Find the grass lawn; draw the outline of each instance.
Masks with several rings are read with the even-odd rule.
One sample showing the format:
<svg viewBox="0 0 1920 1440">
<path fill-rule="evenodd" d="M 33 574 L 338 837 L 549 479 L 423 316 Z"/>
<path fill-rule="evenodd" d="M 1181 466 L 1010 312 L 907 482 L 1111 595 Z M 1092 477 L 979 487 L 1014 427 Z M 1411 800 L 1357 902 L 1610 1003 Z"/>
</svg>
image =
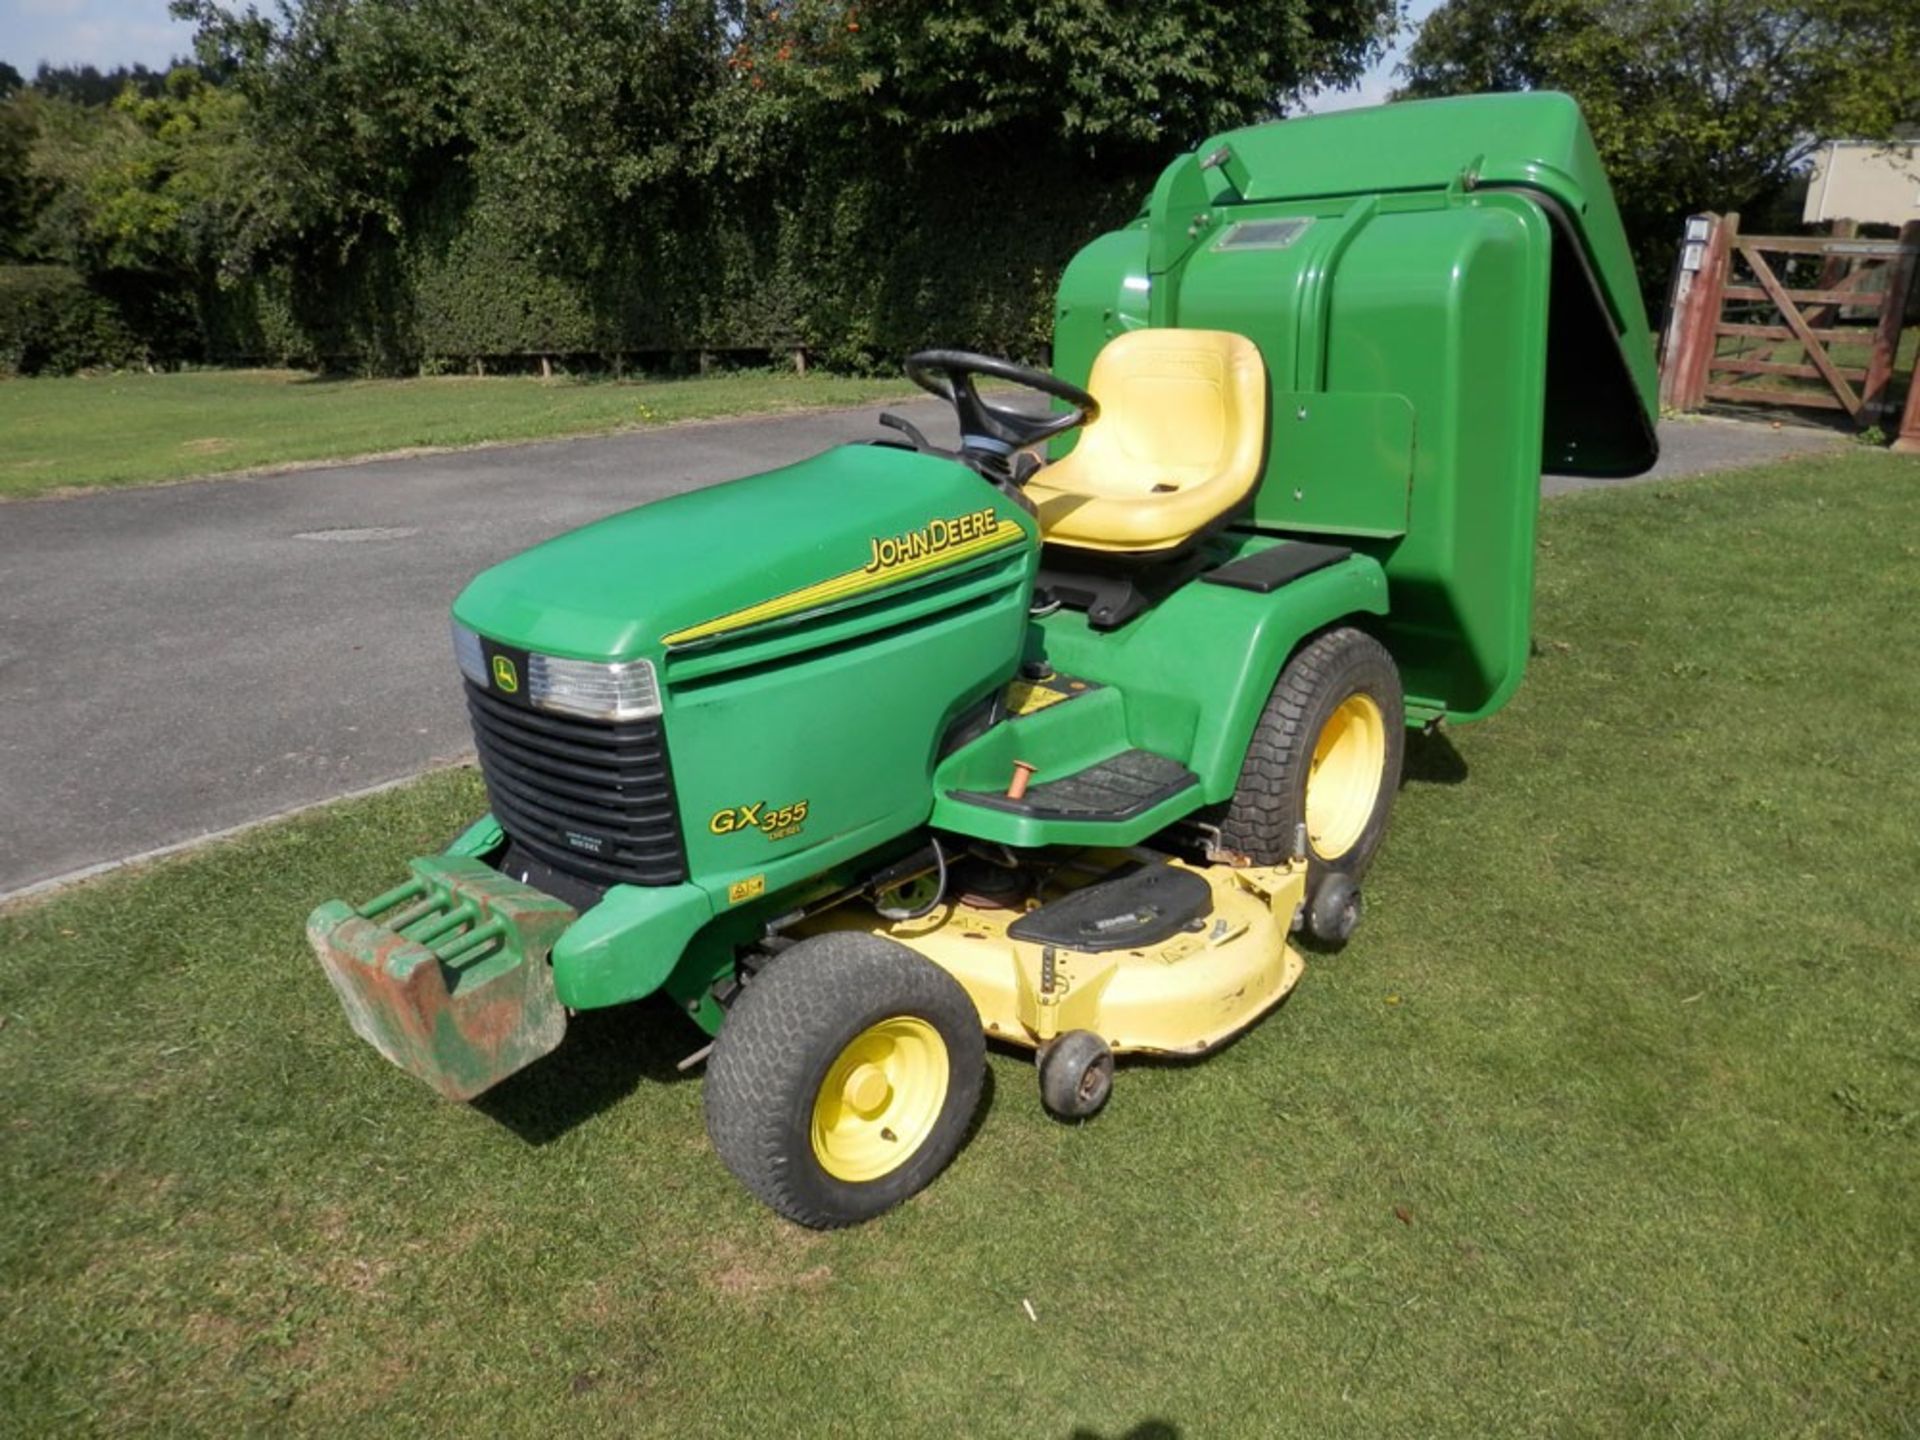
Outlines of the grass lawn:
<svg viewBox="0 0 1920 1440">
<path fill-rule="evenodd" d="M 117 486 L 412 448 L 537 439 L 700 418 L 825 406 L 849 406 L 915 393 L 906 381 L 740 371 L 696 379 L 631 381 L 541 381 L 531 377 L 353 380 L 257 369 L 19 380 L 0 383 L 0 500 L 74 487 Z"/>
<path fill-rule="evenodd" d="M 1203 1064 L 1124 1066 L 1109 1111 L 1081 1128 L 1042 1115 L 1029 1063 L 996 1055 L 981 1128 L 951 1172 L 879 1224 L 823 1236 L 788 1227 L 745 1197 L 705 1145 L 697 1081 L 672 1069 L 697 1037 L 651 1007 L 582 1016 L 560 1052 L 470 1109 L 443 1103 L 354 1040 L 300 933 L 305 912 L 326 895 L 370 896 L 483 802 L 474 776 L 457 771 L 0 917 L 0 1411 L 12 1431 L 528 1434 L 1105 1437 L 1878 1436 L 1920 1432 L 1920 750 L 1913 600 L 1920 581 L 1920 464 L 1854 450 L 1833 458 L 1548 504 L 1533 673 L 1508 711 L 1447 741 L 1419 743 L 1358 938 L 1243 1040 Z"/>
</svg>

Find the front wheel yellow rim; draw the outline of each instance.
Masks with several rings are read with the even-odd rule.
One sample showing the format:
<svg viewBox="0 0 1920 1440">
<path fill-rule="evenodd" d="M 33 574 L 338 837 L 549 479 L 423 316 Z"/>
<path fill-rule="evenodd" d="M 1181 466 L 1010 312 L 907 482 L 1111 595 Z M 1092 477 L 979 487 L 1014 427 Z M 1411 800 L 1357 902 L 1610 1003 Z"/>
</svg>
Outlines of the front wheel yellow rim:
<svg viewBox="0 0 1920 1440">
<path fill-rule="evenodd" d="M 1305 820 L 1314 853 L 1324 860 L 1335 860 L 1347 853 L 1359 841 L 1374 813 L 1386 765 L 1386 728 L 1380 707 L 1368 695 L 1357 693 L 1346 698 L 1328 718 L 1316 740 L 1306 785 Z"/>
<path fill-rule="evenodd" d="M 916 1153 L 939 1119 L 949 1089 L 950 1067 L 946 1044 L 933 1024 L 914 1016 L 896 1016 L 881 1021 L 858 1034 L 835 1058 L 818 1089 L 812 1111 L 810 1138 L 815 1159 L 830 1176 L 850 1183 L 876 1180 L 898 1168 Z"/>
</svg>

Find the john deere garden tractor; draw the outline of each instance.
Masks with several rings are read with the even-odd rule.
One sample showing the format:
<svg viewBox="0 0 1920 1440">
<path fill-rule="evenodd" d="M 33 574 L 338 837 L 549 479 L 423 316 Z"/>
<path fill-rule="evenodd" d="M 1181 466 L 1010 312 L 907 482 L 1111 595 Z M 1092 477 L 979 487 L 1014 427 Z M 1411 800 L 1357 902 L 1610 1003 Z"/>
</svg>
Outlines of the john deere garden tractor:
<svg viewBox="0 0 1920 1440">
<path fill-rule="evenodd" d="M 1399 781 L 1406 729 L 1482 719 L 1513 695 L 1528 656 L 1535 523 L 1541 470 L 1625 476 L 1654 460 L 1655 379 L 1650 338 L 1615 205 L 1582 118 L 1566 97 L 1532 93 L 1397 105 L 1231 131 L 1170 163 L 1135 221 L 1086 245 L 1060 281 L 1052 372 L 951 349 L 909 356 L 906 373 L 954 408 L 960 443 L 944 450 L 896 416 L 884 437 L 615 516 L 545 543 L 478 576 L 453 605 L 453 641 L 491 811 L 385 895 L 317 909 L 309 936 L 359 1035 L 449 1097 L 468 1100 L 557 1047 L 571 1012 L 665 995 L 699 1032 L 708 1130 L 722 1161 L 754 1195 L 798 1223 L 829 1227 L 868 1219 L 927 1185 L 957 1152 L 980 1097 L 987 1040 L 1035 1052 L 1042 1102 L 1059 1117 L 1091 1116 L 1108 1099 L 1116 1054 L 1204 1055 L 1269 1013 L 1303 973 L 1296 931 L 1335 947 L 1351 935 Z M 1032 391 L 1051 405 L 1018 404 L 982 379 Z"/>
</svg>

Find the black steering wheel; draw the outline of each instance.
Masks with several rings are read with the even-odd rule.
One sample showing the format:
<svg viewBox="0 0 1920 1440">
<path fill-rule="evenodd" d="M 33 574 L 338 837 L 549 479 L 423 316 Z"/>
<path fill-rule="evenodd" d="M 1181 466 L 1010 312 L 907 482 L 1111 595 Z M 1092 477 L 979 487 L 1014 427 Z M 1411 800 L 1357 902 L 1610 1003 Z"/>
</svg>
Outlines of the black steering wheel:
<svg viewBox="0 0 1920 1440">
<path fill-rule="evenodd" d="M 1047 371 L 980 354 L 955 350 L 931 350 L 914 353 L 905 360 L 905 373 L 916 385 L 953 405 L 958 420 L 962 450 L 1002 455 L 1037 444 L 1097 418 L 1100 405 L 1088 391 L 1061 380 Z M 1007 381 L 1067 402 L 1071 409 L 1063 414 L 1034 415 L 987 402 L 980 397 L 973 381 L 977 375 Z"/>
</svg>

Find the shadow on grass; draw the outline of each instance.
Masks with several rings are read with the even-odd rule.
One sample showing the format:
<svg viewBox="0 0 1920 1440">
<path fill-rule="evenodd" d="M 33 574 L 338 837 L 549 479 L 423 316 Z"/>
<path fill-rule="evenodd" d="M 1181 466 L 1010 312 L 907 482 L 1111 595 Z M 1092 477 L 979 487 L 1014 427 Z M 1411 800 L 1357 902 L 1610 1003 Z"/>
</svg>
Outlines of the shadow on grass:
<svg viewBox="0 0 1920 1440">
<path fill-rule="evenodd" d="M 994 1109 L 997 1092 L 997 1079 L 992 1066 L 986 1066 L 983 1071 L 982 1086 L 979 1099 L 965 1129 L 953 1163 L 958 1163 L 959 1159 L 974 1142 Z"/>
<path fill-rule="evenodd" d="M 700 1032 L 669 1006 L 647 1002 L 579 1013 L 570 1020 L 565 1040 L 555 1052 L 473 1101 L 474 1107 L 534 1146 L 546 1145 L 645 1086 L 697 1081 L 701 1069 L 679 1070 L 676 1063 L 704 1043 Z"/>
<path fill-rule="evenodd" d="M 337 385 L 374 378 L 365 373 L 347 369 L 326 368 L 308 371 L 288 383 L 295 387 L 319 385 Z"/>
<path fill-rule="evenodd" d="M 704 1064 L 681 1071 L 677 1063 L 703 1044 L 700 1033 L 668 1005 L 645 1002 L 576 1014 L 570 1021 L 566 1038 L 556 1051 L 477 1098 L 472 1106 L 532 1146 L 545 1146 L 647 1086 L 700 1082 Z M 959 1154 L 973 1143 L 994 1107 L 997 1081 L 990 1066 L 983 1073 L 981 1095 L 962 1138 Z"/>
<path fill-rule="evenodd" d="M 1429 731 L 1410 730 L 1407 735 L 1401 783 L 1456 785 L 1464 782 L 1469 776 L 1468 766 L 1447 733 L 1441 730 Z"/>
<path fill-rule="evenodd" d="M 1109 1433 L 1078 1425 L 1070 1432 L 1069 1440 L 1180 1440 L 1181 1432 L 1177 1426 L 1165 1420 L 1152 1419 L 1143 1421 L 1124 1432 Z"/>
</svg>

